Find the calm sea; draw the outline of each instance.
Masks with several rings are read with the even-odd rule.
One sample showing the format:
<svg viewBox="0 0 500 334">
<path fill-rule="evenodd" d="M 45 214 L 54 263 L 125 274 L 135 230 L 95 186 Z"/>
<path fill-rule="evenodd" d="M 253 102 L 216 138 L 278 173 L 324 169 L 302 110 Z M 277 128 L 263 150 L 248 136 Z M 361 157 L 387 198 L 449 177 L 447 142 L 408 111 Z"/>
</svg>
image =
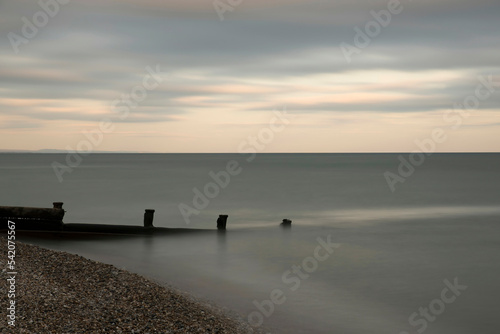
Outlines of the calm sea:
<svg viewBox="0 0 500 334">
<path fill-rule="evenodd" d="M 97 154 L 85 156 L 79 165 L 66 170 L 59 179 L 51 166 L 55 162 L 65 164 L 65 154 L 0 154 L 1 205 L 51 207 L 53 201 L 64 201 L 66 223 L 99 223 L 141 225 L 144 209 L 155 209 L 155 226 L 215 229 L 218 214 L 229 214 L 227 234 L 214 233 L 101 240 L 26 240 L 49 248 L 63 250 L 115 265 L 174 286 L 233 310 L 255 325 L 260 323 L 278 333 L 432 333 L 441 334 L 498 333 L 500 256 L 500 154 L 433 154 L 416 166 L 404 167 L 398 175 L 399 154 L 260 154 L 248 162 L 249 156 L 234 154 Z M 293 221 L 291 230 L 280 229 L 279 224 L 284 217 Z M 385 172 L 391 172 L 394 188 L 388 185 Z"/>
</svg>

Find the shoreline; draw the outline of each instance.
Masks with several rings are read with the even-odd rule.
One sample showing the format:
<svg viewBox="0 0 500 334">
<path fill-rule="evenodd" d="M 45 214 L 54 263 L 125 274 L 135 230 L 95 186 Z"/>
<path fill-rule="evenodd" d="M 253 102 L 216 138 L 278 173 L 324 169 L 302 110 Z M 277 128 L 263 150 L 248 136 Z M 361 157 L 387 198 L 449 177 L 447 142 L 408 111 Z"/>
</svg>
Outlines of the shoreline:
<svg viewBox="0 0 500 334">
<path fill-rule="evenodd" d="M 15 329 L 7 324 L 7 318 L 2 319 L 2 328 L 21 333 L 62 333 L 66 332 L 119 333 L 224 333 L 232 334 L 263 333 L 261 329 L 253 329 L 234 312 L 225 310 L 217 306 L 199 300 L 187 293 L 113 266 L 87 259 L 81 256 L 47 249 L 38 246 L 16 241 L 16 290 L 15 294 L 16 310 Z M 2 242 L 1 279 L 6 281 L 7 277 L 7 237 L 0 235 Z M 2 307 L 8 305 L 9 300 L 6 292 L 0 298 Z"/>
</svg>

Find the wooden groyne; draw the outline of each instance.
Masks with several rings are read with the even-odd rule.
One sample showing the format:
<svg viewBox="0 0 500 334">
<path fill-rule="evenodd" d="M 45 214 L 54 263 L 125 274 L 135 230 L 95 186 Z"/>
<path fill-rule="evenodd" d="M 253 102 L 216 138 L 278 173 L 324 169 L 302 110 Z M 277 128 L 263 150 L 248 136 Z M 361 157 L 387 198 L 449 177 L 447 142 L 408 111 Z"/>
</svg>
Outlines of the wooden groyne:
<svg viewBox="0 0 500 334">
<path fill-rule="evenodd" d="M 53 202 L 53 208 L 16 207 L 10 206 L 0 206 L 0 223 L 2 229 L 8 229 L 8 221 L 14 222 L 16 229 L 25 230 L 46 230 L 59 231 L 63 229 L 63 219 L 65 212 L 62 207 L 64 203 L 60 202 Z"/>
<path fill-rule="evenodd" d="M 155 210 L 151 209 L 145 209 L 143 226 L 123 225 L 99 224 L 64 223 L 63 218 L 65 214 L 63 207 L 63 202 L 53 202 L 53 208 L 20 207 L 8 206 L 0 206 L 0 230 L 5 230 L 15 228 L 16 232 L 29 232 L 30 234 L 40 232 L 49 232 L 69 234 L 81 233 L 96 234 L 138 235 L 145 234 L 165 234 L 208 231 L 209 230 L 182 228 L 171 228 L 155 227 L 153 224 Z"/>
<path fill-rule="evenodd" d="M 209 230 L 186 228 L 173 228 L 155 227 L 153 223 L 155 210 L 151 209 L 145 209 L 143 226 L 96 224 L 64 223 L 63 219 L 66 211 L 63 208 L 63 202 L 54 202 L 52 208 L 19 207 L 7 206 L 0 206 L 0 230 L 6 230 L 15 226 L 16 231 L 70 233 L 114 234 L 164 234 L 188 232 L 200 232 Z M 224 214 L 219 216 L 216 222 L 218 231 L 224 233 L 226 230 L 228 215 Z M 284 218 L 281 227 L 290 228 L 292 221 Z"/>
</svg>

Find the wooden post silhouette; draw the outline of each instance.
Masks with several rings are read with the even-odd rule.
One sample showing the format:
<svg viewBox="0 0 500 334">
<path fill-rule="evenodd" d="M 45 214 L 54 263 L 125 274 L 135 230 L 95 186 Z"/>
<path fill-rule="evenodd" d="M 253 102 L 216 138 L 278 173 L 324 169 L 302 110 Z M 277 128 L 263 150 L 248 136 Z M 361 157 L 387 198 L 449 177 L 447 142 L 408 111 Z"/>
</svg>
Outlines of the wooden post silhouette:
<svg viewBox="0 0 500 334">
<path fill-rule="evenodd" d="M 293 222 L 289 219 L 283 219 L 282 223 L 280 225 L 285 228 L 290 228 L 292 223 Z"/>
<path fill-rule="evenodd" d="M 53 202 L 53 208 L 56 209 L 62 209 L 63 203 L 64 202 Z"/>
<path fill-rule="evenodd" d="M 226 230 L 226 227 L 228 215 L 219 215 L 219 218 L 217 220 L 217 229 L 220 230 Z"/>
<path fill-rule="evenodd" d="M 146 228 L 153 227 L 153 223 L 154 215 L 155 210 L 151 209 L 146 209 L 144 215 L 144 227 Z"/>
</svg>

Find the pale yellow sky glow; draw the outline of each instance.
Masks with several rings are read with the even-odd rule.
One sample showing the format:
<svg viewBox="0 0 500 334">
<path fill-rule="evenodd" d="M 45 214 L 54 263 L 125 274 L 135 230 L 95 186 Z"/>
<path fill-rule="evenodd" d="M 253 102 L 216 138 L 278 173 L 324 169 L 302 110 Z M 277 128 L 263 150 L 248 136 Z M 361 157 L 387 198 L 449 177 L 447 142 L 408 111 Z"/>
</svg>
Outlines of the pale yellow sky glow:
<svg viewBox="0 0 500 334">
<path fill-rule="evenodd" d="M 181 152 L 237 152 L 241 142 L 267 128 L 276 110 L 286 110 L 290 121 L 261 151 L 268 152 L 408 152 L 416 149 L 415 141 L 428 137 L 434 128 L 444 128 L 448 139 L 436 149 L 443 152 L 500 152 L 500 146 L 500 38 L 495 34 L 485 35 L 485 27 L 499 27 L 490 7 L 462 5 L 471 19 L 482 17 L 481 25 L 475 29 L 473 24 L 462 27 L 438 5 L 430 3 L 409 5 L 365 47 L 359 47 L 351 62 L 347 61 L 339 45 L 344 42 L 355 46 L 355 29 L 372 20 L 369 10 L 382 10 L 387 3 L 355 4 L 346 1 L 313 6 L 307 1 L 277 1 L 268 6 L 263 2 L 245 3 L 224 15 L 222 22 L 214 6 L 192 1 L 161 1 L 85 2 L 77 0 L 65 6 L 34 36 L 14 47 L 9 37 L 2 40 L 0 78 L 0 150 L 66 150 L 86 139 L 84 132 L 99 129 L 99 122 L 107 119 L 113 123 L 113 131 L 103 134 L 103 140 L 93 147 L 94 151 Z M 2 30 L 23 37 L 21 16 L 31 17 L 41 8 L 28 0 L 2 5 Z M 426 20 L 446 22 L 448 28 L 435 30 Z M 473 103 L 475 98 L 478 104 L 457 108 L 454 104 Z M 158 65 L 162 73 L 153 75 L 146 68 L 154 70 Z M 324 15 L 325 10 L 336 10 L 329 18 Z M 456 29 L 467 29 L 466 36 Z M 489 87 L 483 84 L 491 77 Z"/>
</svg>

